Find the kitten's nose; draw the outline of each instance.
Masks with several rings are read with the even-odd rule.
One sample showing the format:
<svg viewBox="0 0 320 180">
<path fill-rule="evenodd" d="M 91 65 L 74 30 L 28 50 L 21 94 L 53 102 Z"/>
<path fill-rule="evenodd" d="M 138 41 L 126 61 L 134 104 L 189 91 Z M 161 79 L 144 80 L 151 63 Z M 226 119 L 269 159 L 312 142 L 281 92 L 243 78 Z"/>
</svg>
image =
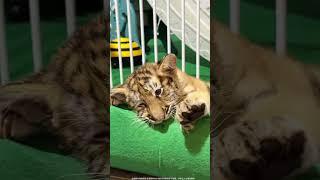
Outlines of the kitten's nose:
<svg viewBox="0 0 320 180">
<path fill-rule="evenodd" d="M 153 120 L 157 121 L 161 121 L 165 119 L 165 113 L 161 107 L 162 107 L 160 101 L 155 98 L 151 98 L 147 104 L 148 104 L 149 108 L 149 112 L 153 119 Z"/>
<path fill-rule="evenodd" d="M 154 121 L 162 121 L 164 118 L 164 113 L 160 107 L 161 106 L 158 106 L 159 108 L 154 107 L 150 109 L 150 113 Z"/>
</svg>

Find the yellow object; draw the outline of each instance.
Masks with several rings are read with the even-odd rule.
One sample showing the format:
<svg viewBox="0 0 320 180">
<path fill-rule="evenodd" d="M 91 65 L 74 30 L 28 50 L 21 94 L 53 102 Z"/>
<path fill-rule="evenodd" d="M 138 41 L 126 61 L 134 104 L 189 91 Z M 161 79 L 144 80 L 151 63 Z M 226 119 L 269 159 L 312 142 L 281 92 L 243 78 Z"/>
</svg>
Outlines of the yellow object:
<svg viewBox="0 0 320 180">
<path fill-rule="evenodd" d="M 130 57 L 130 48 L 129 39 L 124 37 L 121 37 L 120 40 L 121 53 L 122 57 L 127 58 L 125 57 Z M 114 58 L 119 56 L 118 51 L 118 39 L 115 39 L 111 41 L 110 46 L 111 53 L 111 57 Z M 132 42 L 133 57 L 141 56 L 142 54 L 142 52 L 137 42 Z"/>
</svg>

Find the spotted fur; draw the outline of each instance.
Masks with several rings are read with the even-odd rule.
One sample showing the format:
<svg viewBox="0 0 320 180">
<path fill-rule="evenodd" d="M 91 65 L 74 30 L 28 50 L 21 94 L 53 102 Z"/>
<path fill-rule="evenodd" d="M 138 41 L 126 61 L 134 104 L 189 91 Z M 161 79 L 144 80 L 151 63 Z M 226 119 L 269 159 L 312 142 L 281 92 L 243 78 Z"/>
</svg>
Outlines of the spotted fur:
<svg viewBox="0 0 320 180">
<path fill-rule="evenodd" d="M 107 48 L 106 17 L 100 16 L 83 27 L 79 28 L 64 44 L 58 51 L 47 68 L 38 73 L 19 81 L 11 83 L 0 88 L 0 137 L 9 139 L 28 144 L 32 143 L 29 138 L 33 137 L 46 136 L 51 137 L 48 141 L 55 139 L 52 143 L 61 152 L 67 153 L 85 162 L 88 166 L 89 176 L 93 178 L 107 179 L 108 175 L 107 157 L 109 153 L 108 140 L 109 123 L 107 120 L 108 108 L 106 98 L 108 92 L 107 83 L 107 62 L 109 55 Z"/>
</svg>

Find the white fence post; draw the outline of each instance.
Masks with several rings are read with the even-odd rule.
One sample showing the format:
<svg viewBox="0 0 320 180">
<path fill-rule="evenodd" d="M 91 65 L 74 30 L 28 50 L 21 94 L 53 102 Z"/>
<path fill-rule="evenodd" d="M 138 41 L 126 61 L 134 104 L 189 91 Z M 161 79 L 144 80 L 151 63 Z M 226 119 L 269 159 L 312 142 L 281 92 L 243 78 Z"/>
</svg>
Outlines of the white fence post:
<svg viewBox="0 0 320 180">
<path fill-rule="evenodd" d="M 110 4 L 109 0 L 103 0 L 103 9 L 105 13 L 110 13 L 109 9 L 110 5 Z M 106 14 L 109 15 L 111 14 Z"/>
<path fill-rule="evenodd" d="M 67 29 L 67 33 L 69 37 L 75 30 L 76 26 L 76 13 L 75 0 L 65 0 L 65 5 L 66 17 Z"/>
<path fill-rule="evenodd" d="M 112 73 L 112 67 L 111 66 L 113 65 L 110 64 L 110 70 L 109 68 L 110 72 L 109 75 L 110 73 L 110 89 L 114 88 L 113 87 Z M 109 60 L 111 63 L 111 54 Z"/>
<path fill-rule="evenodd" d="M 6 41 L 5 23 L 4 10 L 4 0 L 0 0 L 0 59 L 1 77 L 1 83 L 2 85 L 7 83 L 9 80 L 8 60 L 7 54 Z"/>
<path fill-rule="evenodd" d="M 170 0 L 167 0 L 167 52 L 168 54 L 171 53 L 171 41 L 170 26 Z"/>
<path fill-rule="evenodd" d="M 155 63 L 159 62 L 158 61 L 158 54 L 157 39 L 157 24 L 156 20 L 157 22 L 156 6 L 156 0 L 153 0 L 153 29 L 154 45 L 154 49 Z"/>
<path fill-rule="evenodd" d="M 196 35 L 197 33 L 196 38 L 196 78 L 200 78 L 200 0 L 197 0 L 197 30 Z"/>
<path fill-rule="evenodd" d="M 286 27 L 287 5 L 287 1 L 285 0 L 276 0 L 276 52 L 280 55 L 285 55 L 286 53 L 286 29 L 287 31 Z"/>
<path fill-rule="evenodd" d="M 30 18 L 31 29 L 32 37 L 32 42 L 33 60 L 34 70 L 35 72 L 39 72 L 41 70 L 42 66 L 42 50 L 41 37 L 40 24 L 39 5 L 39 0 L 29 0 Z"/>
<path fill-rule="evenodd" d="M 132 41 L 132 36 L 131 21 L 130 5 L 130 0 L 126 0 L 127 9 L 128 25 L 129 40 L 129 44 L 130 58 L 130 64 L 131 74 L 134 70 L 134 65 L 133 56 Z"/>
<path fill-rule="evenodd" d="M 181 31 L 182 35 L 181 37 L 182 47 L 181 52 L 182 50 L 182 72 L 185 72 L 185 0 L 180 0 L 182 1 L 181 4 L 182 8 L 181 6 L 181 12 L 182 16 L 181 14 L 182 19 L 181 26 L 182 24 Z"/>
<path fill-rule="evenodd" d="M 144 20 L 143 9 L 144 11 L 143 6 L 143 0 L 139 0 L 139 5 L 140 23 L 141 39 L 142 56 L 142 63 L 145 64 L 145 39 L 144 35 L 145 37 L 144 28 Z"/>
<path fill-rule="evenodd" d="M 238 33 L 240 29 L 240 0 L 230 0 L 230 30 L 235 33 Z"/>
<path fill-rule="evenodd" d="M 118 51 L 119 67 L 120 79 L 120 83 L 123 84 L 123 72 L 122 59 L 121 42 L 119 41 L 121 41 L 120 37 L 121 39 L 120 32 L 120 26 L 119 11 L 118 0 L 114 0 L 115 11 L 116 19 L 116 30 L 118 42 Z"/>
</svg>

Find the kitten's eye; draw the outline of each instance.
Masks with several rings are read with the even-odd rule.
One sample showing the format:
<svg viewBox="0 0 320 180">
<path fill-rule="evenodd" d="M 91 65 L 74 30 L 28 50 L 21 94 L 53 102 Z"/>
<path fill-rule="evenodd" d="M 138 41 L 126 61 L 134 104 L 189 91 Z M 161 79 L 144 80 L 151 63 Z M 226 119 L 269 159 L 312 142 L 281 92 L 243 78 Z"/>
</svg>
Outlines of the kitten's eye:
<svg viewBox="0 0 320 180">
<path fill-rule="evenodd" d="M 162 93 L 162 88 L 160 88 L 156 90 L 155 93 L 156 96 L 160 96 Z"/>
</svg>

